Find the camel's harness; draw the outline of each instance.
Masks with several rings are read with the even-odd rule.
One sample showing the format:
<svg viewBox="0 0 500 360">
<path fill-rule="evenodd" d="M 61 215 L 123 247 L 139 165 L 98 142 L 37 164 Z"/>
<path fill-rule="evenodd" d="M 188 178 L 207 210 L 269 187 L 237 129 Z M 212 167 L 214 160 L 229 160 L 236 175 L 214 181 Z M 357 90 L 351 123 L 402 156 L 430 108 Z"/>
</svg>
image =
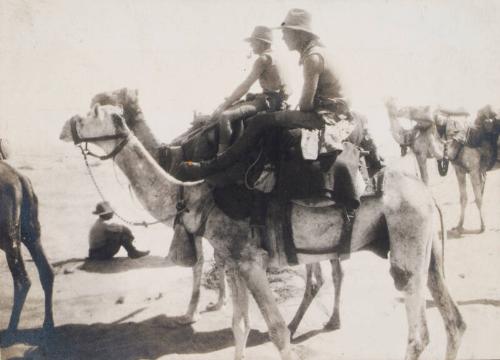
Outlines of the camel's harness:
<svg viewBox="0 0 500 360">
<path fill-rule="evenodd" d="M 71 118 L 70 123 L 71 133 L 74 144 L 80 148 L 87 169 L 90 177 L 98 193 L 103 201 L 107 201 L 97 181 L 88 162 L 88 156 L 94 157 L 100 160 L 114 159 L 119 152 L 123 149 L 130 139 L 131 134 L 130 131 L 124 132 L 117 132 L 114 134 L 91 137 L 82 137 L 78 134 L 76 118 Z M 97 155 L 88 149 L 88 143 L 91 142 L 111 140 L 118 140 L 122 139 L 111 152 L 105 155 Z M 119 219 L 128 224 L 134 226 L 142 226 L 146 227 L 167 221 L 170 217 L 149 222 L 143 221 L 131 221 L 121 216 L 111 207 L 114 213 Z M 177 212 L 175 219 L 175 223 L 182 222 L 182 213 L 190 212 L 185 203 L 182 190 L 180 190 L 176 206 Z M 182 185 L 180 188 L 183 189 Z"/>
</svg>

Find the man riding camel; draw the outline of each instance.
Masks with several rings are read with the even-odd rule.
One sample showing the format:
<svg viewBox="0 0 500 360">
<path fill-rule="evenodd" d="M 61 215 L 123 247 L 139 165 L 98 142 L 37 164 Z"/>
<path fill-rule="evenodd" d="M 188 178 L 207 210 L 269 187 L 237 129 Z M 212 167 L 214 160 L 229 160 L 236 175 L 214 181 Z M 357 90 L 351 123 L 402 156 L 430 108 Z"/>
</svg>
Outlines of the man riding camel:
<svg viewBox="0 0 500 360">
<path fill-rule="evenodd" d="M 217 119 L 219 126 L 219 143 L 218 154 L 222 153 L 229 145 L 232 134 L 232 121 L 239 119 L 248 118 L 262 111 L 278 111 L 284 108 L 285 102 L 290 94 L 283 67 L 279 58 L 274 52 L 272 48 L 273 37 L 271 28 L 263 26 L 256 26 L 251 36 L 244 40 L 249 42 L 253 52 L 258 56 L 254 63 L 251 71 L 247 77 L 215 111 L 212 116 L 213 119 Z M 251 87 L 258 79 L 262 90 L 262 94 L 252 94 L 248 93 Z M 247 95 L 245 101 L 239 101 L 245 94 Z"/>
<path fill-rule="evenodd" d="M 300 55 L 300 63 L 303 67 L 304 84 L 298 106 L 299 110 L 260 114 L 249 120 L 243 135 L 223 153 L 208 161 L 196 162 L 187 161 L 179 165 L 178 176 L 183 179 L 200 179 L 224 170 L 241 158 L 262 135 L 267 130 L 274 128 L 281 128 L 287 130 L 282 133 L 282 142 L 289 146 L 301 145 L 302 129 L 319 130 L 325 128 L 325 118 L 352 118 L 342 94 L 342 87 L 323 46 L 319 41 L 319 36 L 313 32 L 311 25 L 311 16 L 307 11 L 300 9 L 291 9 L 280 27 L 283 33 L 283 39 L 290 51 L 298 51 Z M 334 200 L 344 205 L 347 210 L 355 210 L 359 205 L 359 196 L 354 188 L 356 183 L 355 178 L 358 166 L 358 159 L 347 157 L 343 158 L 338 156 L 334 165 L 334 176 L 336 184 L 350 184 L 341 188 L 347 191 L 334 191 Z M 370 151 L 369 164 L 372 173 L 377 172 L 382 166 L 371 137 L 365 132 L 362 147 Z M 342 152 L 342 146 L 339 142 L 337 151 Z"/>
</svg>

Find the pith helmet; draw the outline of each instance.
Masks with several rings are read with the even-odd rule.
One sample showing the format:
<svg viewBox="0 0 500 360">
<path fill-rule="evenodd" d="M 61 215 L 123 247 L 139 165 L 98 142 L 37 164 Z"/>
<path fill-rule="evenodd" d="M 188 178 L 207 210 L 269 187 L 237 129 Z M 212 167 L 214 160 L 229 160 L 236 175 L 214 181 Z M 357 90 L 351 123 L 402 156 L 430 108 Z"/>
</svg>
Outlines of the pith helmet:
<svg viewBox="0 0 500 360">
<path fill-rule="evenodd" d="M 113 213 L 113 211 L 110 205 L 107 201 L 102 201 L 104 202 L 101 202 L 96 205 L 96 209 L 93 212 L 93 214 L 101 216 L 100 215 L 114 214 Z"/>
<path fill-rule="evenodd" d="M 301 9 L 294 8 L 289 11 L 284 20 L 279 28 L 281 29 L 285 28 L 290 29 L 302 31 L 312 34 L 318 37 L 318 36 L 312 29 L 312 20 L 311 15 L 308 11 Z"/>
<path fill-rule="evenodd" d="M 250 37 L 246 38 L 245 41 L 258 40 L 271 44 L 273 42 L 273 38 L 272 31 L 269 27 L 263 26 L 256 26 L 253 31 Z"/>
</svg>

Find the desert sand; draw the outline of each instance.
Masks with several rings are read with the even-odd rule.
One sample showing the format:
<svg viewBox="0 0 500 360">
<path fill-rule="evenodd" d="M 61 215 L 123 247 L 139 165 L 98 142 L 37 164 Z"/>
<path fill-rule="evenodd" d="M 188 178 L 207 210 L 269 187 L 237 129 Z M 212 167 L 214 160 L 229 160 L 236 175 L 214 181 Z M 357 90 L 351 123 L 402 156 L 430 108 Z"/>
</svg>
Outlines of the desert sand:
<svg viewBox="0 0 500 360">
<path fill-rule="evenodd" d="M 129 260 L 122 251 L 115 260 L 98 265 L 86 262 L 88 231 L 94 219 L 91 212 L 99 198 L 92 184 L 77 150 L 68 146 L 67 156 L 14 158 L 10 162 L 31 179 L 40 200 L 40 212 L 43 244 L 56 273 L 54 296 L 55 333 L 45 340 L 39 331 L 43 320 L 43 294 L 34 265 L 24 250 L 27 267 L 33 284 L 22 315 L 19 334 L 14 340 L 2 339 L 1 359 L 113 359 L 128 360 L 151 359 L 232 359 L 234 349 L 231 328 L 231 301 L 219 312 L 202 312 L 198 321 L 190 326 L 175 326 L 175 316 L 182 315 L 187 308 L 191 287 L 191 272 L 189 268 L 168 267 L 164 261 L 173 231 L 163 225 L 133 228 L 138 248 L 151 250 L 151 256 L 137 260 Z M 322 325 L 330 316 L 333 304 L 333 289 L 328 262 L 323 264 L 325 284 L 306 315 L 293 342 L 295 350 L 301 359 L 401 359 L 404 355 L 407 334 L 406 317 L 401 295 L 394 288 L 387 261 L 367 252 L 359 252 L 343 263 L 345 273 L 341 307 L 341 330 L 323 333 Z M 492 170 L 488 175 L 485 192 L 484 210 L 487 229 L 485 233 L 447 239 L 445 262 L 446 281 L 468 325 L 459 354 L 459 359 L 500 359 L 500 227 L 499 204 L 500 170 Z M 134 220 L 151 220 L 132 196 L 123 175 L 109 162 L 92 166 L 108 200 L 122 215 Z M 296 266 L 274 277 L 272 283 L 284 318 L 290 320 L 301 299 L 304 286 L 304 266 Z M 431 168 L 431 188 L 444 211 L 447 229 L 453 227 L 458 219 L 459 203 L 456 178 L 451 168 L 446 178 L 438 177 L 434 162 L 428 161 Z M 251 306 L 252 331 L 248 342 L 247 357 L 251 359 L 278 359 L 278 353 L 268 339 L 265 324 L 253 300 Z M 431 341 L 421 359 L 444 359 L 446 340 L 443 324 L 429 293 L 427 293 L 427 313 Z M 6 329 L 12 303 L 12 284 L 4 255 L 0 259 L 0 329 Z M 467 228 L 479 228 L 479 223 L 469 184 L 469 202 L 465 224 Z M 200 303 L 200 310 L 216 298 L 216 291 L 203 287 Z M 411 172 L 416 171 L 414 159 L 411 155 L 403 159 L 395 159 L 393 163 Z M 205 242 L 207 271 L 212 258 L 211 247 Z"/>
</svg>

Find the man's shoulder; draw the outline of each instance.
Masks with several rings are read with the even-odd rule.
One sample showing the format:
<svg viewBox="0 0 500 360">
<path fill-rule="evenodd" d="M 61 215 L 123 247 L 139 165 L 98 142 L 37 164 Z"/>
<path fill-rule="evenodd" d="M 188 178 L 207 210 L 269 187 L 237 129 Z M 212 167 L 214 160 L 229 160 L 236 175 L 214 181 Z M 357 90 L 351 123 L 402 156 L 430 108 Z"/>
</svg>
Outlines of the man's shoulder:
<svg viewBox="0 0 500 360">
<path fill-rule="evenodd" d="M 264 54 L 260 54 L 255 61 L 255 65 L 264 68 L 272 65 L 273 63 L 273 55 L 270 53 L 262 53 Z"/>
<path fill-rule="evenodd" d="M 316 53 L 312 53 L 304 57 L 303 62 L 305 68 L 311 70 L 316 70 L 320 71 L 322 69 L 324 61 L 322 55 Z"/>
</svg>

